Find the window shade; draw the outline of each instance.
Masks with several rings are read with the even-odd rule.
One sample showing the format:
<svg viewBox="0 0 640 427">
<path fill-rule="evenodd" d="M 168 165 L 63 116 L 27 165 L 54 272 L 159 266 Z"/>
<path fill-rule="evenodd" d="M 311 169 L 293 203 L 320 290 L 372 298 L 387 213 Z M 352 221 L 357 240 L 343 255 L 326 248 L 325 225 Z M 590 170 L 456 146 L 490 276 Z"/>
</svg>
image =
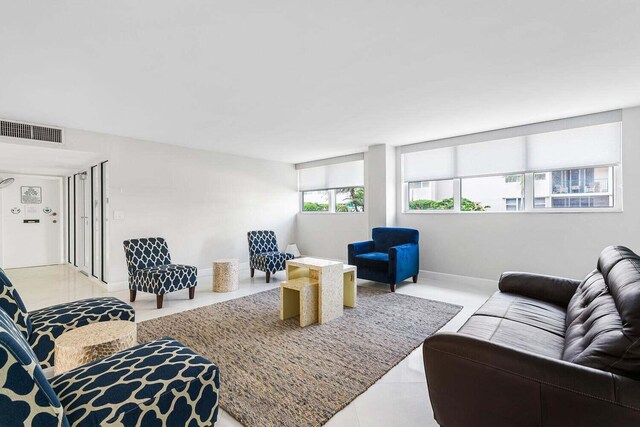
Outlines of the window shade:
<svg viewBox="0 0 640 427">
<path fill-rule="evenodd" d="M 305 168 L 298 170 L 299 174 L 299 191 L 306 191 L 326 189 L 354 187 L 360 187 L 364 186 L 364 160 L 358 160 Z"/>
<path fill-rule="evenodd" d="M 457 146 L 457 177 L 463 177 L 506 174 L 526 171 L 526 142 L 525 137 L 513 138 L 469 144 Z"/>
<path fill-rule="evenodd" d="M 600 125 L 532 135 L 527 137 L 527 169 L 531 171 L 540 171 L 567 168 L 587 167 L 619 164 L 621 157 L 621 123 L 609 123 Z"/>
<path fill-rule="evenodd" d="M 403 174 L 405 182 L 426 181 L 430 180 L 445 179 L 455 176 L 456 171 L 455 158 L 455 147 L 440 148 L 403 154 Z"/>
<path fill-rule="evenodd" d="M 403 182 L 409 182 L 448 179 L 478 176 L 501 175 L 526 172 L 545 171 L 566 168 L 575 168 L 616 165 L 621 162 L 621 122 L 607 123 L 502 139 L 469 143 L 462 143 L 448 147 L 406 152 L 402 154 L 403 164 Z"/>
</svg>

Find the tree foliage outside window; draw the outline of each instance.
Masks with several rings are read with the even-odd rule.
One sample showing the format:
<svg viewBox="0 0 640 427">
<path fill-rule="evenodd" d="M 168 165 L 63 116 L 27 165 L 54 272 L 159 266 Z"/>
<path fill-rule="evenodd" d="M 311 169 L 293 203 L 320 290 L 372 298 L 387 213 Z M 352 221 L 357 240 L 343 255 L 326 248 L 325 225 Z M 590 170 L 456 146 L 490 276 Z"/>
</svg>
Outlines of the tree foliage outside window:
<svg viewBox="0 0 640 427">
<path fill-rule="evenodd" d="M 303 211 L 315 211 L 319 212 L 324 211 L 328 211 L 329 209 L 329 205 L 324 203 L 309 202 L 305 202 L 303 207 Z"/>
<path fill-rule="evenodd" d="M 454 198 L 446 198 L 438 201 L 422 199 L 418 200 L 409 201 L 409 208 L 412 210 L 452 210 L 454 207 Z M 461 211 L 484 211 L 490 207 L 479 202 L 475 202 L 465 198 L 462 198 L 461 205 Z"/>
</svg>

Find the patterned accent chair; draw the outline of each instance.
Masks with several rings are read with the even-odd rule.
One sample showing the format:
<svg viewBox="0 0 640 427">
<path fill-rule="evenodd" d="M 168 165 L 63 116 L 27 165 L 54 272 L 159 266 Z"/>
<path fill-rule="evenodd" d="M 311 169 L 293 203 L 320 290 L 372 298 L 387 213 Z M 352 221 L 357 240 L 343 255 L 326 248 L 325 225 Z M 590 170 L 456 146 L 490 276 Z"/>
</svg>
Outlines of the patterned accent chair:
<svg viewBox="0 0 640 427">
<path fill-rule="evenodd" d="M 36 356 L 15 323 L 4 311 L 0 309 L 0 426 L 143 426 L 160 425 L 173 427 L 213 425 L 218 418 L 219 369 L 209 361 L 171 338 L 165 338 L 142 344 L 82 366 L 47 380 Z"/>
<path fill-rule="evenodd" d="M 416 284 L 419 271 L 419 234 L 418 230 L 408 228 L 388 227 L 377 227 L 372 229 L 372 240 L 368 241 L 352 243 L 348 245 L 348 263 L 357 266 L 358 278 L 389 284 L 391 292 L 395 292 L 395 285 L 410 277 Z"/>
<path fill-rule="evenodd" d="M 137 291 L 156 294 L 157 309 L 163 308 L 163 294 L 189 288 L 189 299 L 193 299 L 195 295 L 195 288 L 197 284 L 197 268 L 193 266 L 172 264 L 168 246 L 164 238 L 142 238 L 123 241 L 127 263 L 129 279 L 130 297 L 131 302 L 135 301 Z"/>
<path fill-rule="evenodd" d="M 248 239 L 250 259 L 250 269 L 251 277 L 254 277 L 255 269 L 266 272 L 266 283 L 270 283 L 270 274 L 285 270 L 286 266 L 286 261 L 294 258 L 294 254 L 279 252 L 275 232 L 267 230 L 248 231 Z"/>
<path fill-rule="evenodd" d="M 51 368 L 54 363 L 54 349 L 55 339 L 65 332 L 91 323 L 114 320 L 135 321 L 135 310 L 129 305 L 116 298 L 110 297 L 102 297 L 86 299 L 47 307 L 36 311 L 28 312 L 17 291 L 2 269 L 0 269 L 0 309 L 10 317 L 15 325 L 32 349 L 43 368 Z"/>
</svg>

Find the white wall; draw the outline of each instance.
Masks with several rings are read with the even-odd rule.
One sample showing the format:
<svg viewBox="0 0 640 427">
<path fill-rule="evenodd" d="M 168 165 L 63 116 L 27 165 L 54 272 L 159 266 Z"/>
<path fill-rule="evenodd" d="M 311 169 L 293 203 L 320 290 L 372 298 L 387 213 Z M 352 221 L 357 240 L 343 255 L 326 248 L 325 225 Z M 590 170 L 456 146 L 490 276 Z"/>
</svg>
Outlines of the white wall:
<svg viewBox="0 0 640 427">
<path fill-rule="evenodd" d="M 352 242 L 368 240 L 370 236 L 368 225 L 368 218 L 366 213 L 298 213 L 296 221 L 296 238 L 301 254 L 305 255 L 347 261 L 347 245 Z"/>
<path fill-rule="evenodd" d="M 602 249 L 608 245 L 619 244 L 627 246 L 640 253 L 640 107 L 623 110 L 623 155 L 624 211 L 603 213 L 439 213 L 432 214 L 414 213 L 402 213 L 398 203 L 398 226 L 417 228 L 420 232 L 421 269 L 452 274 L 493 279 L 497 279 L 501 272 L 509 270 L 527 271 L 581 278 L 595 268 L 598 255 Z"/>
<path fill-rule="evenodd" d="M 295 241 L 295 216 L 298 209 L 297 178 L 294 165 L 193 149 L 65 128 L 66 148 L 103 153 L 104 159 L 109 161 L 110 230 L 109 235 L 109 284 L 128 280 L 122 242 L 129 238 L 159 236 L 167 238 L 173 261 L 197 266 L 200 269 L 210 269 L 214 258 L 237 258 L 242 262 L 248 262 L 247 231 L 255 229 L 274 229 L 282 250 L 289 241 Z M 124 220 L 112 220 L 114 211 L 123 211 Z"/>
</svg>

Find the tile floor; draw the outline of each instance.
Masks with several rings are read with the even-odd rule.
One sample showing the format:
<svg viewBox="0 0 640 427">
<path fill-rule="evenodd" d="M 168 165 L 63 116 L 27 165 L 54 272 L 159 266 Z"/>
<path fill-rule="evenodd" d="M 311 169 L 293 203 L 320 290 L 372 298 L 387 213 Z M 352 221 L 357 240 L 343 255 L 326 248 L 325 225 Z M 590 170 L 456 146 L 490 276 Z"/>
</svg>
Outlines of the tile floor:
<svg viewBox="0 0 640 427">
<path fill-rule="evenodd" d="M 429 401 L 420 346 L 366 391 L 333 417 L 325 426 L 332 427 L 367 427 L 400 425 L 404 427 L 419 426 L 438 426 L 433 419 Z M 55 304 L 94 296 L 111 295 L 128 302 L 128 290 L 109 293 L 96 283 L 69 266 L 53 266 L 8 270 L 7 274 L 19 291 L 28 309 L 32 310 Z M 138 322 L 243 296 L 277 287 L 284 276 L 282 272 L 275 275 L 271 284 L 264 283 L 264 274 L 256 271 L 256 277 L 251 279 L 248 270 L 241 272 L 240 287 L 238 291 L 230 293 L 212 293 L 211 288 L 211 277 L 200 277 L 195 299 L 190 301 L 186 291 L 165 295 L 163 310 L 155 309 L 155 296 L 138 292 L 137 301 L 133 303 Z M 483 286 L 463 285 L 458 283 L 424 279 L 420 278 L 417 284 L 400 285 L 397 289 L 398 293 L 458 304 L 464 307 L 460 313 L 444 326 L 442 330 L 456 331 L 464 322 L 495 290 Z M 222 411 L 216 427 L 241 426 L 234 418 Z M 388 289 L 384 285 L 361 281 L 361 285 Z"/>
</svg>

